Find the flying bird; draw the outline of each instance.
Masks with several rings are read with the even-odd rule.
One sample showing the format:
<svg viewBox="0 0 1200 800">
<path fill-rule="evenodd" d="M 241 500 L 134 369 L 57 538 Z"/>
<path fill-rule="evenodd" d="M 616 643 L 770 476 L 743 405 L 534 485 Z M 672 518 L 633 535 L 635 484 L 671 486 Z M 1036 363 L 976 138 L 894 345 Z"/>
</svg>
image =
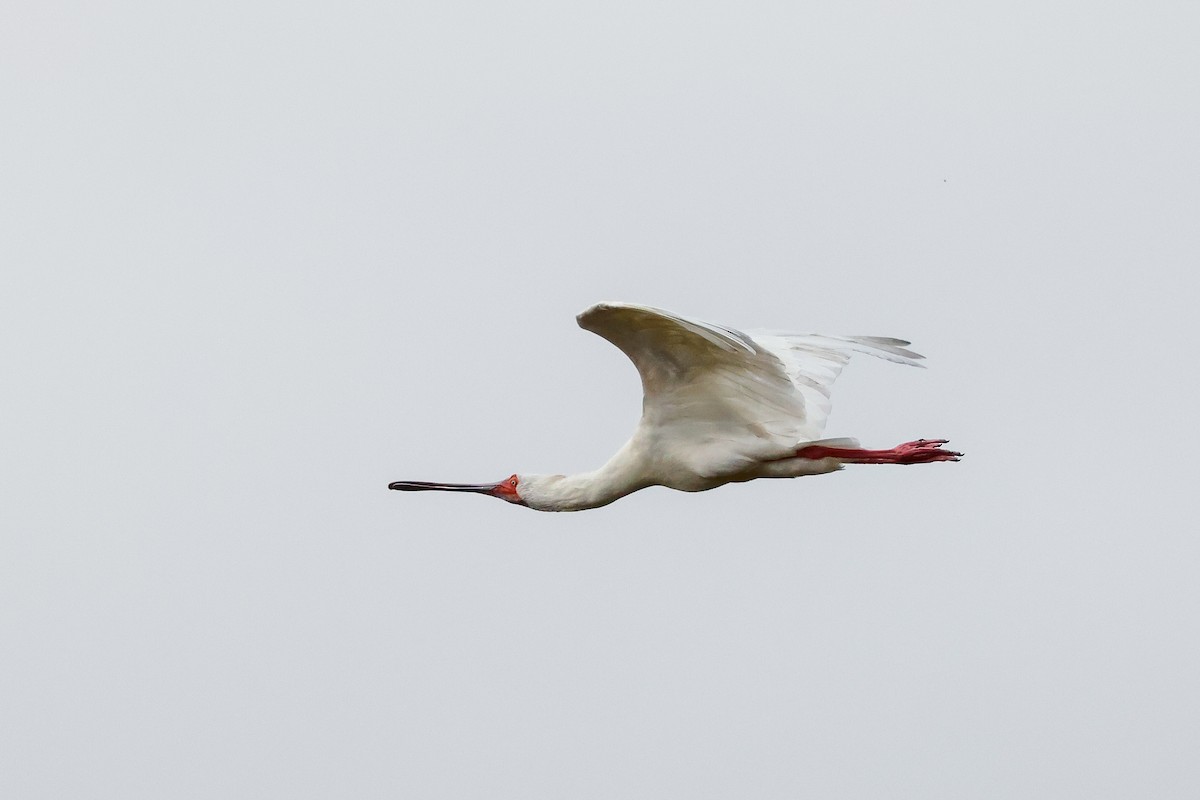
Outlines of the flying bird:
<svg viewBox="0 0 1200 800">
<path fill-rule="evenodd" d="M 820 438 L 830 410 L 830 388 L 853 353 L 861 353 L 917 367 L 922 356 L 905 348 L 911 343 L 890 337 L 834 336 L 756 331 L 748 333 L 645 306 L 612 302 L 593 305 L 577 316 L 578 325 L 610 341 L 627 355 L 640 374 L 644 395 L 642 416 L 630 440 L 600 469 L 572 476 L 517 474 L 497 483 L 467 484 L 407 481 L 392 482 L 388 488 L 403 491 L 453 491 L 485 494 L 540 511 L 575 511 L 601 507 L 638 490 L 658 485 L 687 492 L 705 491 L 729 483 L 764 478 L 789 478 L 835 472 L 847 464 L 912 464 L 959 460 L 963 454 L 941 448 L 946 439 L 920 439 L 882 450 L 863 450 L 856 439 Z"/>
</svg>

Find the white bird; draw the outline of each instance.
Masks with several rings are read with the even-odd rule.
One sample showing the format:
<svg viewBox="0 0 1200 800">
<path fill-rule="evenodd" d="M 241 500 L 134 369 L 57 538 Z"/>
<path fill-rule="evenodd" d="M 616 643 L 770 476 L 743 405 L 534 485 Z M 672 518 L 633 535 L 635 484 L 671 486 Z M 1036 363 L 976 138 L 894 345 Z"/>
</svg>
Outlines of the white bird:
<svg viewBox="0 0 1200 800">
<path fill-rule="evenodd" d="M 481 493 L 541 511 L 573 511 L 601 507 L 637 490 L 658 485 L 691 493 L 758 478 L 787 478 L 836 472 L 846 464 L 908 464 L 959 460 L 962 454 L 941 448 L 949 440 L 914 440 L 886 450 L 862 450 L 856 439 L 820 439 L 830 408 L 830 387 L 853 353 L 862 353 L 915 367 L 923 357 L 905 348 L 910 342 L 892 338 L 741 331 L 644 306 L 613 302 L 594 305 L 577 316 L 578 325 L 609 340 L 628 356 L 640 373 L 644 393 L 642 417 L 632 437 L 605 465 L 595 471 L 568 476 L 515 474 L 498 483 L 465 484 L 401 481 L 391 483 L 388 488 L 403 491 L 434 490 Z"/>
</svg>

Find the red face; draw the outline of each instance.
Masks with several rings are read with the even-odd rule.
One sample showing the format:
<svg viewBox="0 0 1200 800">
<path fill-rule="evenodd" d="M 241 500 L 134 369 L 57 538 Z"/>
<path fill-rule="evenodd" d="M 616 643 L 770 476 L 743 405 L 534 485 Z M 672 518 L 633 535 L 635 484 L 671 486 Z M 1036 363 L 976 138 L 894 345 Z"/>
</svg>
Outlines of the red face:
<svg viewBox="0 0 1200 800">
<path fill-rule="evenodd" d="M 513 503 L 522 504 L 523 501 L 518 492 L 519 480 L 518 475 L 514 474 L 498 484 L 497 483 L 491 493 L 495 496 Z"/>
</svg>

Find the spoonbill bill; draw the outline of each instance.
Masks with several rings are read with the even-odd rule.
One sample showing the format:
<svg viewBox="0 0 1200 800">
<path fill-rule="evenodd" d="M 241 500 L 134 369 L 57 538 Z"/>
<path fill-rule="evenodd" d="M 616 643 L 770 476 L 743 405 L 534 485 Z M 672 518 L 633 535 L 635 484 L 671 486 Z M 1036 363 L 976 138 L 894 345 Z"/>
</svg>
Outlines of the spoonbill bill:
<svg viewBox="0 0 1200 800">
<path fill-rule="evenodd" d="M 962 454 L 942 448 L 946 439 L 920 439 L 882 450 L 862 449 L 855 438 L 820 438 L 830 409 L 830 387 L 854 352 L 917 367 L 922 356 L 907 349 L 909 342 L 891 337 L 837 336 L 758 331 L 747 333 L 644 306 L 609 301 L 592 306 L 577 316 L 578 325 L 607 339 L 627 355 L 640 374 L 644 395 L 642 416 L 630 440 L 599 470 L 573 475 L 514 474 L 498 483 L 466 484 L 413 481 L 394 481 L 388 488 L 403 491 L 448 491 L 484 494 L 541 511 L 574 511 L 602 507 L 637 490 L 658 485 L 691 493 L 758 478 L 789 478 L 835 472 L 847 464 L 913 464 L 959 460 Z"/>
</svg>

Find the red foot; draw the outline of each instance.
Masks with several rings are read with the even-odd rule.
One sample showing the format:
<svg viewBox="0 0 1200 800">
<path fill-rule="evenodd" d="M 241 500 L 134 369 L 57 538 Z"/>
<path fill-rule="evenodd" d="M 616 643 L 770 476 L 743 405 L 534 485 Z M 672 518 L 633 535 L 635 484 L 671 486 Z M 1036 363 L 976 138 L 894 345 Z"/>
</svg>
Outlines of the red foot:
<svg viewBox="0 0 1200 800">
<path fill-rule="evenodd" d="M 941 449 L 941 445 L 948 443 L 948 440 L 920 440 L 904 443 L 888 450 L 870 450 L 828 447 L 821 445 L 812 445 L 799 449 L 796 456 L 811 459 L 834 458 L 851 463 L 886 464 L 911 464 L 941 461 L 959 461 L 963 453 Z"/>
</svg>

